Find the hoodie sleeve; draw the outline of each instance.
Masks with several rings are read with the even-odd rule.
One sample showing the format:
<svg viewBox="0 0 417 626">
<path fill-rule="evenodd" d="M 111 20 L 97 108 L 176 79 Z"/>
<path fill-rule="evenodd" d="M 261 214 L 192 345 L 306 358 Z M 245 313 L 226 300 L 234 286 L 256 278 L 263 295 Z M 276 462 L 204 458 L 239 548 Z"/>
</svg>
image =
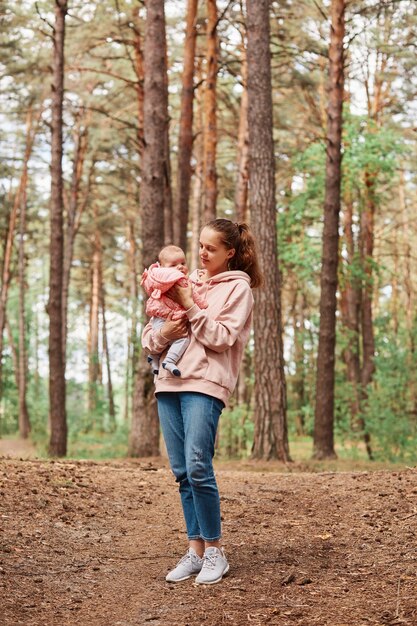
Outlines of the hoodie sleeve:
<svg viewBox="0 0 417 626">
<path fill-rule="evenodd" d="M 153 354 L 159 354 L 164 351 L 170 342 L 169 340 L 164 337 L 161 333 L 159 329 L 155 330 L 152 327 L 152 322 L 150 321 L 145 327 L 142 333 L 142 346 L 148 353 Z"/>
<path fill-rule="evenodd" d="M 195 304 L 185 312 L 191 324 L 191 330 L 196 339 L 206 347 L 216 352 L 220 353 L 225 351 L 229 348 L 234 345 L 252 312 L 253 306 L 253 297 L 251 289 L 247 283 L 241 282 L 234 288 L 220 314 L 214 320 L 210 315 L 210 308 L 202 310 Z"/>
</svg>

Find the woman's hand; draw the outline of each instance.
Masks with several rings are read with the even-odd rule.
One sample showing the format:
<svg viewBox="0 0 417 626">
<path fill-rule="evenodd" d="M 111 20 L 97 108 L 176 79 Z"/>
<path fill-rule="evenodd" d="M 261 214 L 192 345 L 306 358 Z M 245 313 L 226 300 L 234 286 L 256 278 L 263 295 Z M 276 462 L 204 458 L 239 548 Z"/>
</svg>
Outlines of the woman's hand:
<svg viewBox="0 0 417 626">
<path fill-rule="evenodd" d="M 162 336 L 171 342 L 177 339 L 187 337 L 188 333 L 188 322 L 184 317 L 178 320 L 167 319 L 164 323 L 160 330 Z"/>
<path fill-rule="evenodd" d="M 168 290 L 167 294 L 170 298 L 176 302 L 186 310 L 190 309 L 194 303 L 192 295 L 192 288 L 189 280 L 187 286 L 180 286 L 178 283 L 176 284 Z"/>
</svg>

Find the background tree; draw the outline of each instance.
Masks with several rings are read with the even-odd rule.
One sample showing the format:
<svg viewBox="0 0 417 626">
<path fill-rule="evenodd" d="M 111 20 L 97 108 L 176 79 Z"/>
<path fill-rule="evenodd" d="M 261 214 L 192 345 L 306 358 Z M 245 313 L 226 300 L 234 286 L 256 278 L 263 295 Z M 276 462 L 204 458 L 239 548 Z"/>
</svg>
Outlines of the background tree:
<svg viewBox="0 0 417 626">
<path fill-rule="evenodd" d="M 269 0 L 256 1 L 247 0 L 248 28 L 248 98 L 249 120 L 249 150 L 250 209 L 254 233 L 260 245 L 259 250 L 260 266 L 265 278 L 265 288 L 255 293 L 254 329 L 255 345 L 255 428 L 253 454 L 256 458 L 278 458 L 284 461 L 290 460 L 286 417 L 286 397 L 282 335 L 280 280 L 277 253 L 275 195 L 275 167 L 272 128 L 272 101 L 269 38 Z"/>
<path fill-rule="evenodd" d="M 216 156 L 217 142 L 217 104 L 216 91 L 218 64 L 218 43 L 217 32 L 218 20 L 216 0 L 207 0 L 207 16 L 206 37 L 207 41 L 206 58 L 206 74 L 204 90 L 204 190 L 204 222 L 207 222 L 215 218 L 218 189 L 217 188 Z"/>
<path fill-rule="evenodd" d="M 182 81 L 181 108 L 178 154 L 177 187 L 173 226 L 174 230 L 174 241 L 185 251 L 187 247 L 187 235 L 191 173 L 191 160 L 193 140 L 193 114 L 195 57 L 197 29 L 196 25 L 198 0 L 189 0 L 187 4 L 187 18 L 184 49 L 184 65 Z"/>
<path fill-rule="evenodd" d="M 166 159 L 165 140 L 168 121 L 168 94 L 166 78 L 166 57 L 164 0 L 149 0 L 146 4 L 146 25 L 144 51 L 145 77 L 144 90 L 144 145 L 141 178 L 140 197 L 142 221 L 142 264 L 144 268 L 154 262 L 164 243 L 164 225 L 165 179 L 168 171 Z M 152 373 L 147 362 L 145 353 L 141 353 L 136 379 L 133 406 L 132 426 L 129 445 L 129 455 L 135 456 L 159 455 L 159 425 L 153 389 Z"/>
<path fill-rule="evenodd" d="M 51 220 L 50 273 L 48 313 L 50 319 L 49 342 L 49 386 L 51 430 L 49 451 L 52 456 L 65 456 L 67 447 L 66 398 L 65 371 L 63 354 L 62 309 L 63 261 L 63 177 L 62 173 L 64 66 L 65 17 L 67 12 L 67 0 L 56 0 L 53 41 L 54 45 L 53 64 L 51 139 Z"/>
<path fill-rule="evenodd" d="M 323 240 L 322 266 L 320 285 L 321 290 L 320 301 L 320 329 L 317 362 L 316 397 L 314 435 L 314 458 L 335 457 L 333 428 L 334 414 L 334 386 L 336 327 L 336 300 L 339 232 L 339 221 L 341 190 L 341 144 L 344 79 L 344 53 L 343 52 L 345 0 L 331 0 L 331 29 L 329 53 L 329 92 L 326 161 L 326 171 Z"/>
</svg>

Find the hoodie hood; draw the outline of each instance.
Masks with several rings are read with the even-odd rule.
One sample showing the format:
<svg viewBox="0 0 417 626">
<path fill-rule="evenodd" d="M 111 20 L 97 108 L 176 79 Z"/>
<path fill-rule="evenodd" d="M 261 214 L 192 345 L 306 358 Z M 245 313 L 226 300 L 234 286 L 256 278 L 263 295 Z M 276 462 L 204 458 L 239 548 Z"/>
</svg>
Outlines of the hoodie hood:
<svg viewBox="0 0 417 626">
<path fill-rule="evenodd" d="M 189 277 L 191 281 L 197 284 L 204 284 L 208 287 L 213 284 L 238 280 L 242 280 L 250 285 L 250 279 L 249 275 L 242 271 L 238 270 L 231 270 L 224 272 L 220 273 L 205 281 L 202 281 L 206 270 L 194 270 Z"/>
</svg>

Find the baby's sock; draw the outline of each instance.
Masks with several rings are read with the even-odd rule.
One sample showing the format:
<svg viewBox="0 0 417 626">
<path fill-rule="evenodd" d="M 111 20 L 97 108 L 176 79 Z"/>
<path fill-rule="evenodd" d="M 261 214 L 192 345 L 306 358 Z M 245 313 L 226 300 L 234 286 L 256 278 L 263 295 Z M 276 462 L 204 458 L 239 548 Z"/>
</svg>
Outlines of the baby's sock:
<svg viewBox="0 0 417 626">
<path fill-rule="evenodd" d="M 181 372 L 180 371 L 177 367 L 176 364 L 168 361 L 164 361 L 162 364 L 163 368 L 167 370 L 173 374 L 175 376 L 179 377 L 181 376 Z"/>
<path fill-rule="evenodd" d="M 158 375 L 159 371 L 159 360 L 153 356 L 152 355 L 148 355 L 147 358 L 148 363 L 151 365 L 151 368 L 154 375 Z"/>
</svg>

